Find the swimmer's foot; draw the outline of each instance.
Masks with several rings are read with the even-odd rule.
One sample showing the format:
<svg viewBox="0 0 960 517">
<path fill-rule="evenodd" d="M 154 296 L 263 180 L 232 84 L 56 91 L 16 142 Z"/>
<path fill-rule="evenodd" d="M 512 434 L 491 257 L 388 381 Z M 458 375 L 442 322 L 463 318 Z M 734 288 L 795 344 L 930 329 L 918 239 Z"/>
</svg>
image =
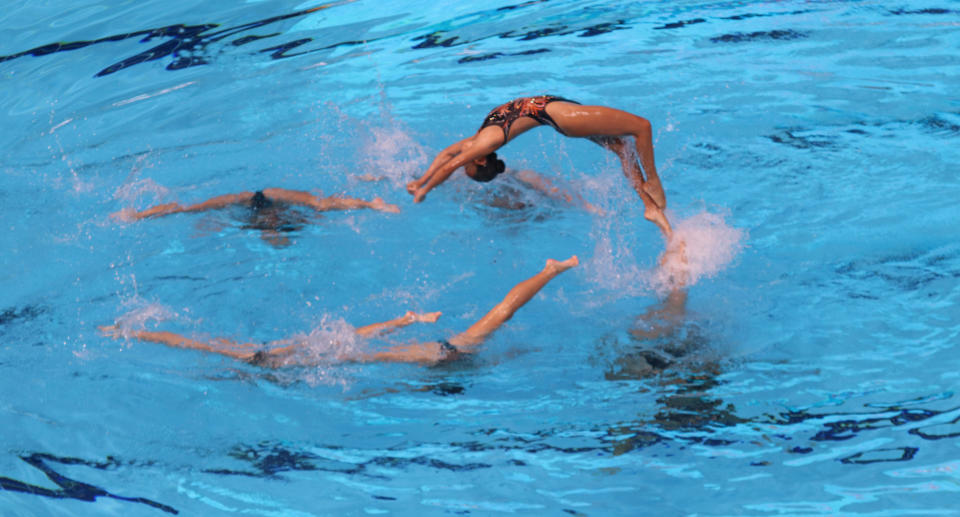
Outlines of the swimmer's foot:
<svg viewBox="0 0 960 517">
<path fill-rule="evenodd" d="M 647 208 L 644 213 L 644 217 L 655 224 L 663 233 L 665 237 L 670 238 L 672 234 L 672 230 L 663 210 L 652 208 Z"/>
<path fill-rule="evenodd" d="M 657 206 L 662 210 L 666 208 L 666 200 L 664 191 L 660 180 L 658 176 L 653 176 L 643 183 L 643 190 L 649 195 Z"/>
<path fill-rule="evenodd" d="M 576 266 L 579 265 L 579 261 L 578 256 L 574 255 L 564 261 L 559 261 L 552 259 L 548 259 L 544 269 L 554 272 L 558 274 Z"/>
<path fill-rule="evenodd" d="M 686 242 L 678 237 L 677 239 L 672 239 L 668 244 L 667 248 L 661 257 L 659 263 L 662 266 L 668 263 L 685 266 L 688 265 L 688 260 L 686 252 Z"/>
<path fill-rule="evenodd" d="M 690 281 L 690 272 L 689 263 L 686 251 L 686 242 L 679 238 L 677 239 L 672 239 L 668 244 L 667 248 L 658 261 L 660 269 L 666 284 L 673 290 L 681 289 L 687 286 Z"/>
</svg>

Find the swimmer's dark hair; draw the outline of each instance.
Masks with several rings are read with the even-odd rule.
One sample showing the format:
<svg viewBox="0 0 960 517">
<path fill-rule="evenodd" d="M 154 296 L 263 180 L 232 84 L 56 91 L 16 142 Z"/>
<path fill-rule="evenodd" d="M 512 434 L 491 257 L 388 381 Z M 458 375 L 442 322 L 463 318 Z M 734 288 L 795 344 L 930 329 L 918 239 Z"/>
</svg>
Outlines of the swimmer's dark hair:
<svg viewBox="0 0 960 517">
<path fill-rule="evenodd" d="M 254 211 L 258 211 L 268 207 L 271 204 L 270 199 L 265 196 L 262 191 L 256 191 L 253 195 L 250 201 L 251 207 Z"/>
<path fill-rule="evenodd" d="M 486 163 L 482 166 L 478 166 L 475 174 L 472 179 L 479 182 L 489 182 L 505 170 L 505 165 L 503 161 L 498 158 L 496 152 L 492 152 L 486 156 Z"/>
</svg>

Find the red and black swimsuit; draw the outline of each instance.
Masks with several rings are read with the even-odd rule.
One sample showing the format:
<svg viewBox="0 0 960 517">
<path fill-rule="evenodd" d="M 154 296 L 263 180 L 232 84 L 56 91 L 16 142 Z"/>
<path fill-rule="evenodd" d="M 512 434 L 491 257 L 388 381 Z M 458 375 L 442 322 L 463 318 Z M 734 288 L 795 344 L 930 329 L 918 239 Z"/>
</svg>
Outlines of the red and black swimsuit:
<svg viewBox="0 0 960 517">
<path fill-rule="evenodd" d="M 562 134 L 566 134 L 547 113 L 545 109 L 548 104 L 555 101 L 571 102 L 575 104 L 579 103 L 561 97 L 549 95 L 539 95 L 541 96 L 518 98 L 493 109 L 487 116 L 481 126 L 481 130 L 491 125 L 499 126 L 503 131 L 505 143 L 508 138 L 510 128 L 517 119 L 524 116 L 532 118 L 541 124 L 549 125 Z"/>
</svg>

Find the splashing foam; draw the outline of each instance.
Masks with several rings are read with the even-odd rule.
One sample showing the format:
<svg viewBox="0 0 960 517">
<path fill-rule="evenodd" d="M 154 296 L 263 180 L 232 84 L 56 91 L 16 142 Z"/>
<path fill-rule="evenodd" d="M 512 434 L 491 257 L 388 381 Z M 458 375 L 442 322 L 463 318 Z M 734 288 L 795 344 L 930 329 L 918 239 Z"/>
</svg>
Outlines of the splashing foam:
<svg viewBox="0 0 960 517">
<path fill-rule="evenodd" d="M 157 303 L 148 303 L 140 301 L 133 302 L 135 307 L 115 320 L 115 325 L 119 333 L 120 337 L 127 339 L 131 338 L 135 332 L 145 330 L 147 323 L 152 320 L 159 322 L 172 319 L 179 316 L 167 307 Z"/>
<path fill-rule="evenodd" d="M 686 219 L 673 219 L 674 232 L 666 249 L 660 256 L 656 267 L 646 269 L 638 265 L 633 253 L 624 238 L 611 230 L 612 218 L 607 218 L 600 232 L 590 265 L 592 280 L 599 287 L 615 291 L 621 296 L 637 296 L 653 291 L 660 294 L 683 287 L 690 287 L 702 279 L 713 277 L 731 263 L 742 247 L 745 232 L 727 224 L 722 216 L 704 211 Z"/>
<path fill-rule="evenodd" d="M 301 345 L 289 360 L 290 363 L 308 366 L 312 369 L 305 375 L 301 374 L 300 379 L 311 385 L 340 385 L 345 388 L 349 385 L 348 378 L 350 372 L 340 363 L 356 357 L 364 351 L 363 340 L 357 335 L 354 327 L 341 318 L 330 319 L 325 315 L 320 323 L 308 333 L 295 335 L 288 341 Z"/>
<path fill-rule="evenodd" d="M 405 131 L 399 127 L 377 127 L 371 128 L 371 135 L 364 148 L 364 157 L 363 162 L 365 169 L 373 172 L 369 179 L 388 179 L 397 187 L 404 185 L 408 179 L 416 176 L 418 172 L 424 169 L 428 158 L 426 151 Z"/>
<path fill-rule="evenodd" d="M 667 249 L 660 258 L 660 266 L 652 272 L 652 286 L 659 291 L 664 291 L 696 284 L 700 279 L 713 277 L 731 263 L 742 248 L 745 232 L 728 225 L 722 216 L 707 212 L 702 212 L 689 218 L 675 221 L 674 232 Z"/>
<path fill-rule="evenodd" d="M 136 212 L 135 205 L 142 197 L 152 196 L 155 203 L 165 199 L 169 193 L 169 189 L 157 183 L 150 179 L 144 179 L 133 182 L 126 183 L 117 188 L 113 195 L 114 199 L 120 200 L 126 206 L 114 216 L 122 220 L 132 220 L 132 214 Z"/>
</svg>

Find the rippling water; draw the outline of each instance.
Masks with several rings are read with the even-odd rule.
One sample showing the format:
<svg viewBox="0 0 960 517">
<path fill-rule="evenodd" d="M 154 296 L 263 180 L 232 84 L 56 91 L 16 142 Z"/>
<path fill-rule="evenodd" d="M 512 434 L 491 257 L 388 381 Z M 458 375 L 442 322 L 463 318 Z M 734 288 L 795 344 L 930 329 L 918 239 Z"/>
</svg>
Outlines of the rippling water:
<svg viewBox="0 0 960 517">
<path fill-rule="evenodd" d="M 0 304 L 1 507 L 4 515 L 359 515 L 363 514 L 696 515 L 953 515 L 960 485 L 960 375 L 956 370 L 960 246 L 957 242 L 960 6 L 956 1 L 663 2 L 317 3 L 248 1 L 244 3 L 12 2 L 0 15 L 0 148 L 3 284 Z M 664 245 L 612 160 L 593 145 L 534 130 L 502 150 L 509 166 L 539 170 L 604 210 L 597 216 L 539 195 L 507 177 L 485 186 L 454 178 L 417 206 L 401 188 L 444 146 L 473 132 L 491 107 L 518 96 L 545 92 L 625 109 L 650 118 L 674 224 L 688 238 L 696 281 L 685 293 L 661 294 L 655 265 Z M 109 217 L 120 210 L 269 187 L 318 190 L 397 202 L 403 213 L 333 212 L 290 229 L 287 246 L 272 246 L 236 212 L 185 214 L 131 224 Z M 473 358 L 442 367 L 341 364 L 337 353 L 447 336 L 462 330 L 545 261 L 575 254 L 583 264 L 553 281 Z M 197 352 L 102 337 L 96 326 L 112 323 L 263 342 L 296 335 L 308 343 L 309 366 L 268 371 Z M 352 338 L 352 327 L 397 316 L 407 309 L 445 311 L 441 321 L 365 342 Z"/>
</svg>

